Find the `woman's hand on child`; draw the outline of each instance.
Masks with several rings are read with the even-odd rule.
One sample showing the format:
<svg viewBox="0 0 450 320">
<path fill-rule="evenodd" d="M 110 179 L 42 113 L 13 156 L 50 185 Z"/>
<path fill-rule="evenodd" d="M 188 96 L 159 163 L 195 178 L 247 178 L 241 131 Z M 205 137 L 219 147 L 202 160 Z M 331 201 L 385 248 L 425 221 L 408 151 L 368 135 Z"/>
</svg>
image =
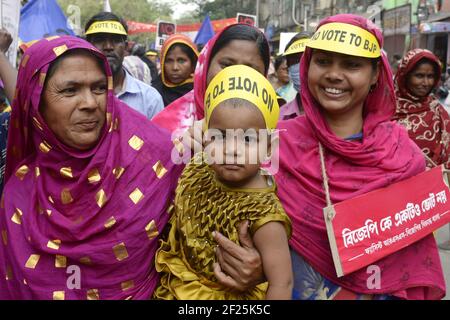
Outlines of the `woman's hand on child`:
<svg viewBox="0 0 450 320">
<path fill-rule="evenodd" d="M 265 281 L 262 265 L 261 256 L 254 246 L 254 244 L 248 232 L 248 221 L 244 221 L 239 226 L 239 239 L 241 246 L 233 242 L 218 232 L 214 232 L 213 235 L 218 244 L 216 255 L 219 262 L 214 264 L 214 273 L 218 281 L 222 284 L 230 288 L 240 291 L 246 291 Z"/>
<path fill-rule="evenodd" d="M 203 150 L 203 128 L 205 119 L 202 120 L 199 120 L 194 122 L 193 126 L 189 127 L 190 128 L 186 131 L 185 131 L 181 139 L 184 145 L 192 150 L 194 154 L 198 152 L 199 151 Z"/>
</svg>

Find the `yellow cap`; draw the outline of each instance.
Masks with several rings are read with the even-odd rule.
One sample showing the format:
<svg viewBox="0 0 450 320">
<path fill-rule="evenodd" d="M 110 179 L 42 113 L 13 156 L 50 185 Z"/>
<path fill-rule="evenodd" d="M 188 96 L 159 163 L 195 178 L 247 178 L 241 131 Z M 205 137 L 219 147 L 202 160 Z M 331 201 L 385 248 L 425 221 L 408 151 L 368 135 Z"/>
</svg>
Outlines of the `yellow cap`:
<svg viewBox="0 0 450 320">
<path fill-rule="evenodd" d="M 151 51 L 147 51 L 145 54 L 145 55 L 150 56 L 157 56 L 157 52 Z"/>
<path fill-rule="evenodd" d="M 127 36 L 127 33 L 125 29 L 121 23 L 117 21 L 97 21 L 99 22 L 94 22 L 85 33 L 86 35 L 100 33 L 109 33 L 123 35 Z"/>
<path fill-rule="evenodd" d="M 267 129 L 275 129 L 279 118 L 279 106 L 276 93 L 269 81 L 260 73 L 253 68 L 243 65 L 233 65 L 222 70 L 214 77 L 208 86 L 205 95 L 205 99 L 206 125 L 208 125 L 213 111 L 219 104 L 229 99 L 238 98 L 246 100 L 250 102 L 254 105 L 262 112 L 266 125 Z"/>
<path fill-rule="evenodd" d="M 348 55 L 370 58 L 378 58 L 381 54 L 380 46 L 376 38 L 373 34 L 362 28 L 350 24 L 342 23 L 329 23 L 321 26 L 311 38 L 306 45 L 307 47 L 340 53 Z"/>
<path fill-rule="evenodd" d="M 298 40 L 293 43 L 287 48 L 283 54 L 284 56 L 292 54 L 296 54 L 304 52 L 306 47 L 306 43 L 311 39 L 308 38 L 304 38 Z"/>
</svg>

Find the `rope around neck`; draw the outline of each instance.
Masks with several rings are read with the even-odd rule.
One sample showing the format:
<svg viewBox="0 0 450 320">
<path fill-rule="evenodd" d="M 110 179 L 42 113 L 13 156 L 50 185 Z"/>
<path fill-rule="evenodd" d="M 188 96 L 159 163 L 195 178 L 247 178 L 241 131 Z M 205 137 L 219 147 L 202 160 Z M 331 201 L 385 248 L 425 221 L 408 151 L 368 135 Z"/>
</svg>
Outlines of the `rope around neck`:
<svg viewBox="0 0 450 320">
<path fill-rule="evenodd" d="M 322 173 L 324 192 L 325 190 L 326 200 L 327 206 L 332 206 L 332 205 L 329 188 L 328 180 L 329 180 L 326 172 L 325 161 L 324 157 L 324 153 L 323 148 L 321 143 L 319 141 L 319 152 L 321 164 Z"/>
</svg>

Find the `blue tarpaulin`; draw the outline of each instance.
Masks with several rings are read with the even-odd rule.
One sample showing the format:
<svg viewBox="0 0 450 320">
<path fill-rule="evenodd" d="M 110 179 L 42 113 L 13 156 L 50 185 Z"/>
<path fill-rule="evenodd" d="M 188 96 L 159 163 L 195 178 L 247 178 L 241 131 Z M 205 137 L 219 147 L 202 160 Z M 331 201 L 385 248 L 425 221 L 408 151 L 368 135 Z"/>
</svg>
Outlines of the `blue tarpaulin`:
<svg viewBox="0 0 450 320">
<path fill-rule="evenodd" d="M 211 38 L 215 35 L 209 16 L 207 14 L 198 32 L 194 41 L 195 44 L 200 45 L 206 44 L 210 38 L 211 40 Z"/>
<path fill-rule="evenodd" d="M 35 40 L 50 36 L 61 35 L 74 35 L 73 31 L 67 23 L 67 19 L 56 1 L 57 0 L 30 0 L 21 10 L 19 33 L 19 38 L 24 42 Z"/>
</svg>

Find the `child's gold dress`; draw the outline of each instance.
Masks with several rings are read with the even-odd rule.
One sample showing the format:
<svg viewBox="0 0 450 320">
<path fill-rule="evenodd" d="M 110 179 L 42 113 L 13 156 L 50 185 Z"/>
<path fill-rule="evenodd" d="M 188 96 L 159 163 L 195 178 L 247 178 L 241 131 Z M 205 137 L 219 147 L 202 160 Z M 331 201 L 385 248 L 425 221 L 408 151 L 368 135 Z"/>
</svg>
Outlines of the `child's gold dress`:
<svg viewBox="0 0 450 320">
<path fill-rule="evenodd" d="M 215 179 L 215 173 L 207 164 L 202 161 L 202 154 L 197 154 L 183 171 L 176 190 L 175 204 L 168 228 L 170 228 L 167 238 L 162 244 L 156 255 L 156 269 L 161 275 L 161 281 L 154 294 L 154 298 L 161 299 L 195 300 L 244 299 L 264 299 L 267 286 L 267 282 L 259 285 L 248 292 L 240 292 L 232 291 L 221 285 L 216 281 L 213 271 L 213 264 L 216 260 L 215 251 L 216 243 L 212 236 L 212 231 L 218 231 L 238 244 L 238 236 L 237 225 L 244 220 L 250 220 L 250 234 L 253 235 L 259 227 L 270 221 L 280 221 L 284 226 L 289 237 L 292 229 L 290 221 L 275 193 L 276 187 L 274 181 L 270 187 L 259 189 L 230 189 Z"/>
</svg>

